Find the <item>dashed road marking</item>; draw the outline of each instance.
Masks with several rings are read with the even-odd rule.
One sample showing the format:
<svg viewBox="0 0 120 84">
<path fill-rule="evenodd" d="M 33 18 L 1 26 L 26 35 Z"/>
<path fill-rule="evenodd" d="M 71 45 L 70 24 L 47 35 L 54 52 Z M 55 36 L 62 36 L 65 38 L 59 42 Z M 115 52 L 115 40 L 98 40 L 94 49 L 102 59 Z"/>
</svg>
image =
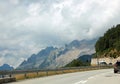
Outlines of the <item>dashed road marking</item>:
<svg viewBox="0 0 120 84">
<path fill-rule="evenodd" d="M 84 84 L 89 80 L 82 80 L 80 81 L 73 84 Z"/>
<path fill-rule="evenodd" d="M 82 80 L 78 82 L 74 83 L 75 84 L 84 84 L 91 79 L 93 79 L 101 75 L 105 75 L 111 72 L 105 72 L 107 73 L 98 74 L 100 75 L 95 75 L 90 77 L 86 80 Z"/>
<path fill-rule="evenodd" d="M 89 77 L 88 80 L 91 79 L 96 78 L 94 77 Z"/>
</svg>

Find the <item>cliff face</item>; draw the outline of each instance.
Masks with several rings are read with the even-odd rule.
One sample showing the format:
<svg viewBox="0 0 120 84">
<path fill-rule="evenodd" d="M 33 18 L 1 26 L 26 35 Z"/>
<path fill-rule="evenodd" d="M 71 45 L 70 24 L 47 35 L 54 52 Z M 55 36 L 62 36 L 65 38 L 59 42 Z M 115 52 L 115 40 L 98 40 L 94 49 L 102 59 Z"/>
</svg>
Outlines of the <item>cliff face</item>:
<svg viewBox="0 0 120 84">
<path fill-rule="evenodd" d="M 32 69 L 36 68 L 43 69 L 49 69 L 62 67 L 69 63 L 73 60 L 78 58 L 81 55 L 87 54 L 91 54 L 95 52 L 94 48 L 95 42 L 96 44 L 96 39 L 92 40 L 85 40 L 81 41 L 75 40 L 70 43 L 65 45 L 64 47 L 58 48 L 52 47 L 48 47 L 42 50 L 37 54 L 36 55 L 34 54 L 25 61 L 21 63 L 21 65 L 16 69 Z"/>
</svg>

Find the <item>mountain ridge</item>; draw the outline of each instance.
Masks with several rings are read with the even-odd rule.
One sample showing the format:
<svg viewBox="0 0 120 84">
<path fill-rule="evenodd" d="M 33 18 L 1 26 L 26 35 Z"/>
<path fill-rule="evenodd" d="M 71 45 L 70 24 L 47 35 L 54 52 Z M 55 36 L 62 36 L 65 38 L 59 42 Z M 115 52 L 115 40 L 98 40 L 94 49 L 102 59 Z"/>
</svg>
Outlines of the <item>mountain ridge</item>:
<svg viewBox="0 0 120 84">
<path fill-rule="evenodd" d="M 80 41 L 78 40 L 74 40 L 68 44 L 67 44 L 63 47 L 59 48 L 53 47 L 51 46 L 44 49 L 39 52 L 37 53 L 39 54 L 34 54 L 25 61 L 23 61 L 17 69 L 36 69 L 34 68 L 44 69 L 59 68 L 64 66 L 73 60 L 79 57 L 79 55 L 87 54 L 91 54 L 95 52 L 94 47 L 94 45 L 97 40 L 98 39 L 93 39 L 95 40 L 84 40 Z"/>
<path fill-rule="evenodd" d="M 14 70 L 14 68 L 7 64 L 2 64 L 4 65 L 0 66 L 0 69 L 1 71 L 6 70 Z"/>
</svg>

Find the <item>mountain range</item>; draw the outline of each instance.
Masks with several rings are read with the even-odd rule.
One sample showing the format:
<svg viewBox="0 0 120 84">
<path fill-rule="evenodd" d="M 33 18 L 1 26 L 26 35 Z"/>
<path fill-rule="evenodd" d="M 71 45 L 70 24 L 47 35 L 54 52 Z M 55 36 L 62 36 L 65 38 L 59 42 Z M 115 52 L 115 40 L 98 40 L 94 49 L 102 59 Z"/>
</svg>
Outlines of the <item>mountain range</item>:
<svg viewBox="0 0 120 84">
<path fill-rule="evenodd" d="M 80 41 L 78 40 L 74 40 L 68 44 L 65 45 L 65 46 L 58 48 L 51 46 L 44 49 L 39 52 L 37 53 L 39 54 L 34 54 L 32 55 L 26 60 L 21 63 L 17 69 L 22 69 L 20 70 L 27 69 L 51 69 L 63 67 L 75 59 L 76 59 L 83 55 L 89 54 L 93 54 L 95 51 L 95 50 L 94 46 L 97 40 L 98 39 L 95 39 L 91 40 L 84 40 Z"/>
<path fill-rule="evenodd" d="M 2 64 L 4 65 L 0 66 L 0 70 L 3 70 L 1 71 L 6 70 L 13 70 L 14 68 L 7 64 Z"/>
</svg>

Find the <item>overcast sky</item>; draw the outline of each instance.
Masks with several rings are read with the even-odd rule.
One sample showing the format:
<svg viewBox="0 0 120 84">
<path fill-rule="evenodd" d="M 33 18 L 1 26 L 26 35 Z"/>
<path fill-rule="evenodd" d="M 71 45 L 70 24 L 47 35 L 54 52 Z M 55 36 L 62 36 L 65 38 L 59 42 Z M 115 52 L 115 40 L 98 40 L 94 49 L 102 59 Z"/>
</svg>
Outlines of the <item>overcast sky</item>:
<svg viewBox="0 0 120 84">
<path fill-rule="evenodd" d="M 120 23 L 120 0 L 0 0 L 0 65 L 4 64 L 2 63 L 7 63 L 14 66 L 15 67 L 19 65 L 23 60 L 28 58 L 31 54 L 36 53 L 42 49 L 48 46 L 63 46 L 63 45 L 68 43 L 73 40 L 78 39 L 78 40 L 87 39 L 91 39 L 96 38 L 104 34 L 105 31 L 115 25 Z"/>
</svg>

